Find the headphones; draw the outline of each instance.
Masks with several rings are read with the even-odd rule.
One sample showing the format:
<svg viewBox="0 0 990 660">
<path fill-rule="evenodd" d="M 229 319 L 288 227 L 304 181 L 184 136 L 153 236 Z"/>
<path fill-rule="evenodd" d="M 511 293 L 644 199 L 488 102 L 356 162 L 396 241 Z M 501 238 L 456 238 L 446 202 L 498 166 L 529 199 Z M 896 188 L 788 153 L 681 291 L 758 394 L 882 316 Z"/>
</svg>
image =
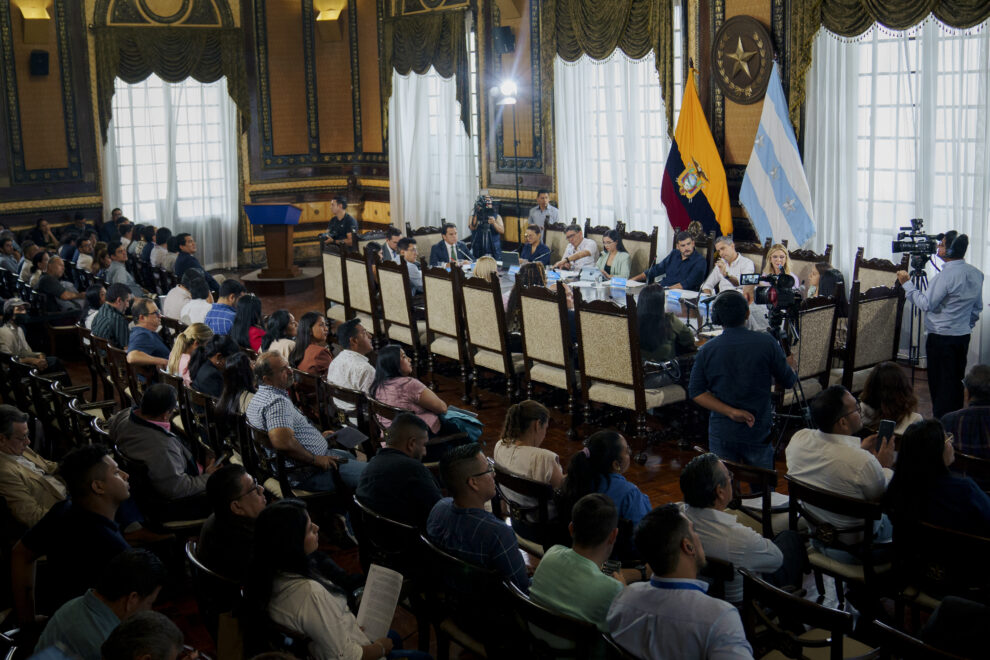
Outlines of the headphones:
<svg viewBox="0 0 990 660">
<path fill-rule="evenodd" d="M 712 323 L 720 326 L 724 325 L 721 319 L 721 315 L 719 311 L 726 303 L 728 298 L 735 296 L 742 296 L 742 294 L 735 290 L 727 290 L 719 293 L 711 303 L 710 312 L 710 318 Z"/>
<path fill-rule="evenodd" d="M 946 233 L 944 238 L 946 246 L 945 249 L 945 256 L 954 259 L 960 259 L 964 257 L 968 247 L 968 235 L 964 234 L 959 234 L 954 230 Z"/>
</svg>

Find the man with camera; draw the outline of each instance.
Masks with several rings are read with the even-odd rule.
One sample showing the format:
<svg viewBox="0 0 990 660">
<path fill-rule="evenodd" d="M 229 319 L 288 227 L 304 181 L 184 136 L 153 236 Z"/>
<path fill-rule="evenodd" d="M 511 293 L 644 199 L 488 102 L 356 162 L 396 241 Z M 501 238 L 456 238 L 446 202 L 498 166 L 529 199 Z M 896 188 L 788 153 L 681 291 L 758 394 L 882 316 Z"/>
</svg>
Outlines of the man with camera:
<svg viewBox="0 0 990 660">
<path fill-rule="evenodd" d="M 929 387 L 934 417 L 939 418 L 948 413 L 963 408 L 963 383 L 971 332 L 982 310 L 983 273 L 964 261 L 969 240 L 967 235 L 951 231 L 938 236 L 939 241 L 937 255 L 945 261 L 941 272 L 933 277 L 926 293 L 918 289 L 908 272 L 903 270 L 897 272 L 897 278 L 903 287 L 908 301 L 925 313 L 926 349 Z"/>
<path fill-rule="evenodd" d="M 469 227 L 472 233 L 472 253 L 475 260 L 488 254 L 497 260 L 501 260 L 501 237 L 505 232 L 503 218 L 498 214 L 491 197 L 483 190 L 476 203 L 469 223 Z"/>
</svg>

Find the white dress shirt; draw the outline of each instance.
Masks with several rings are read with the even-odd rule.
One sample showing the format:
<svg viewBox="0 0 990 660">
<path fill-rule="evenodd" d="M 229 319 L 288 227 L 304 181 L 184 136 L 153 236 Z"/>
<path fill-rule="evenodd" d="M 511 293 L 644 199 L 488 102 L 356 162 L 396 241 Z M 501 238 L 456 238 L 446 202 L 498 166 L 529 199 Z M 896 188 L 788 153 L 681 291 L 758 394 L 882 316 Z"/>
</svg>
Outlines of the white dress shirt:
<svg viewBox="0 0 990 660">
<path fill-rule="evenodd" d="M 162 316 L 180 320 L 183 308 L 191 299 L 191 294 L 187 289 L 181 286 L 177 285 L 170 290 L 165 297 L 162 307 Z"/>
<path fill-rule="evenodd" d="M 327 382 L 338 386 L 361 391 L 368 394 L 375 375 L 375 367 L 371 365 L 367 357 L 349 349 L 345 349 L 334 358 L 327 371 Z M 350 412 L 354 411 L 354 406 L 338 399 L 334 398 L 333 401 L 336 407 L 343 412 Z"/>
<path fill-rule="evenodd" d="M 589 251 L 590 256 L 582 257 L 572 262 L 572 268 L 579 269 L 588 266 L 594 266 L 598 255 L 598 247 L 594 240 L 588 238 L 584 238 L 576 249 L 572 244 L 568 243 L 563 255 L 563 259 L 566 259 L 572 255 L 582 251 Z"/>
<path fill-rule="evenodd" d="M 712 508 L 695 508 L 683 503 L 682 508 L 687 518 L 692 521 L 695 531 L 701 540 L 706 555 L 721 560 L 731 562 L 735 569 L 745 568 L 758 573 L 770 573 L 779 569 L 783 562 L 783 554 L 775 544 L 752 529 L 740 523 L 736 517 L 730 513 Z M 734 603 L 743 601 L 743 577 L 737 573 L 734 579 L 725 584 L 725 600 Z"/>
<path fill-rule="evenodd" d="M 276 577 L 268 607 L 268 613 L 272 621 L 293 631 L 302 633 L 311 640 L 308 651 L 313 658 L 337 658 L 343 660 L 359 660 L 363 655 L 362 646 L 372 643 L 358 625 L 355 617 L 347 607 L 346 598 L 339 592 L 332 593 L 328 588 L 314 580 L 295 575 L 283 573 Z"/>
<path fill-rule="evenodd" d="M 149 259 L 151 266 L 160 268 L 163 267 L 163 262 L 165 257 L 168 253 L 167 247 L 163 245 L 156 245 L 152 250 Z"/>
<path fill-rule="evenodd" d="M 701 290 L 710 290 L 716 293 L 729 290 L 737 290 L 742 287 L 733 285 L 717 266 L 716 266 L 706 279 L 701 286 Z M 739 280 L 740 275 L 745 274 L 756 273 L 755 264 L 749 258 L 737 253 L 736 259 L 731 263 L 727 265 L 726 271 L 727 275 Z"/>
<path fill-rule="evenodd" d="M 180 313 L 180 322 L 190 325 L 194 323 L 203 323 L 207 314 L 213 305 L 204 299 L 192 299 L 183 306 Z"/>
</svg>

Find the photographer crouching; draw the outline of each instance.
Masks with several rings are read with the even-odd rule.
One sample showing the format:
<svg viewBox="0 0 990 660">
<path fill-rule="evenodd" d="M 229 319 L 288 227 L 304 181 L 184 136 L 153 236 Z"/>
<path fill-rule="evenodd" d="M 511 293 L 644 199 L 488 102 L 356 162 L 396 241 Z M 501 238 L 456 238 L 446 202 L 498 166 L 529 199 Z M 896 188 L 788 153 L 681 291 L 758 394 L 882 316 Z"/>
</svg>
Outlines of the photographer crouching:
<svg viewBox="0 0 990 660">
<path fill-rule="evenodd" d="M 945 261 L 942 271 L 933 277 L 927 292 L 921 291 L 911 280 L 911 275 L 905 270 L 897 271 L 897 278 L 903 287 L 908 301 L 926 313 L 924 323 L 927 336 L 926 345 L 928 381 L 934 416 L 940 418 L 947 413 L 963 408 L 963 384 L 971 332 L 982 310 L 983 273 L 964 260 L 969 240 L 967 235 L 952 231 L 938 236 L 937 255 Z"/>
</svg>

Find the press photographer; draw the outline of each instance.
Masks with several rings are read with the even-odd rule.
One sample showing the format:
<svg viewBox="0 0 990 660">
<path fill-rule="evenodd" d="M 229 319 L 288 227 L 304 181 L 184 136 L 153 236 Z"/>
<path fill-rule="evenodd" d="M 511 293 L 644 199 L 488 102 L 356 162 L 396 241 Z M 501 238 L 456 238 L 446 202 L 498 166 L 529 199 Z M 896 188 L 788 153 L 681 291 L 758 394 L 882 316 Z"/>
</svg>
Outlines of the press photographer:
<svg viewBox="0 0 990 660">
<path fill-rule="evenodd" d="M 475 204 L 469 224 L 471 232 L 471 250 L 475 259 L 485 255 L 490 255 L 497 260 L 501 260 L 501 236 L 505 231 L 503 220 L 498 213 L 492 198 L 486 191 L 482 191 Z"/>
<path fill-rule="evenodd" d="M 924 236 L 923 240 L 903 241 L 904 235 L 899 235 L 893 247 L 897 251 L 902 251 L 911 244 L 928 243 L 926 247 L 910 250 L 912 257 L 912 273 L 902 270 L 897 272 L 897 279 L 903 287 L 908 301 L 918 309 L 926 312 L 924 324 L 927 335 L 926 345 L 928 380 L 934 416 L 938 418 L 963 406 L 963 384 L 971 332 L 982 310 L 982 298 L 983 272 L 963 261 L 969 244 L 968 235 L 952 231 L 931 238 L 919 233 L 922 221 L 912 221 L 912 234 Z M 928 257 L 923 253 L 928 250 L 932 239 L 937 239 L 936 253 L 945 262 L 941 271 L 932 278 L 928 290 L 923 291 L 924 269 Z"/>
</svg>

